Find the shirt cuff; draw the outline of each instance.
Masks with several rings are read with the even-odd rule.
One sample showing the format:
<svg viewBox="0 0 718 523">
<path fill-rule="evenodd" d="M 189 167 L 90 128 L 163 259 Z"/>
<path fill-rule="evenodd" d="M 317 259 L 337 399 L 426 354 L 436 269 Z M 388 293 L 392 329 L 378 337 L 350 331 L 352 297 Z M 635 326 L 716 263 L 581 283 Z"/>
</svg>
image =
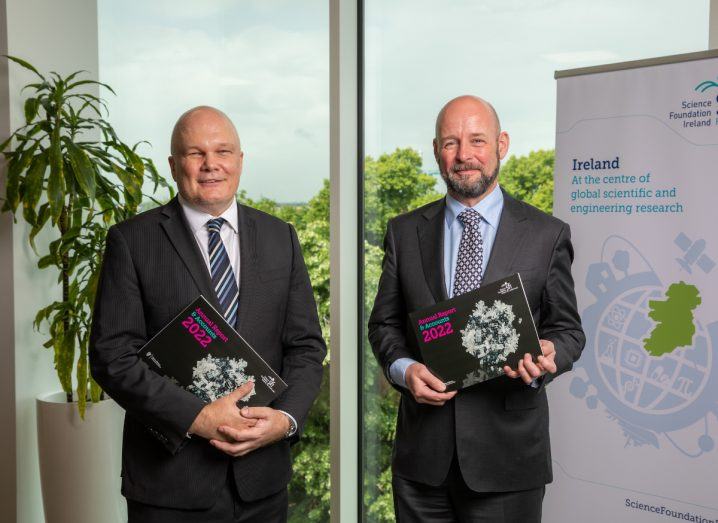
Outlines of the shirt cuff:
<svg viewBox="0 0 718 523">
<path fill-rule="evenodd" d="M 281 410 L 278 411 L 286 415 L 290 422 L 290 428 L 287 433 L 285 437 L 290 437 L 296 434 L 298 427 L 297 423 L 295 419 L 292 415 L 285 411 Z"/>
<path fill-rule="evenodd" d="M 389 377 L 393 383 L 402 387 L 407 388 L 405 377 L 405 373 L 409 366 L 417 361 L 411 358 L 405 357 L 398 359 L 392 363 L 389 369 Z"/>
</svg>

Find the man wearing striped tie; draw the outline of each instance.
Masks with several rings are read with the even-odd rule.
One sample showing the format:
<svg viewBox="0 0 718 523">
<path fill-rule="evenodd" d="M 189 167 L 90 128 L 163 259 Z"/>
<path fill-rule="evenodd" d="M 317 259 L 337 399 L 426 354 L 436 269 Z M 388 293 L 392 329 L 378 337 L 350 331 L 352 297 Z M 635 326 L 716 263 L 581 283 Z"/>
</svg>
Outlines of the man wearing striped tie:
<svg viewBox="0 0 718 523">
<path fill-rule="evenodd" d="M 326 353 L 309 278 L 295 230 L 285 222 L 235 201 L 244 155 L 233 123 L 220 110 L 203 106 L 189 110 L 179 118 L 172 133 L 170 167 L 180 195 L 166 204 L 110 228 L 94 313 L 91 346 L 92 376 L 126 411 L 123 445 L 122 493 L 128 500 L 129 522 L 282 522 L 287 518 L 287 484 L 291 475 L 289 444 L 297 439 L 321 384 L 323 359 Z M 135 352 L 200 293 L 205 296 L 285 381 L 289 388 L 269 406 L 238 409 L 235 402 L 252 390 L 249 382 L 225 397 L 208 404 L 148 369 Z"/>
</svg>

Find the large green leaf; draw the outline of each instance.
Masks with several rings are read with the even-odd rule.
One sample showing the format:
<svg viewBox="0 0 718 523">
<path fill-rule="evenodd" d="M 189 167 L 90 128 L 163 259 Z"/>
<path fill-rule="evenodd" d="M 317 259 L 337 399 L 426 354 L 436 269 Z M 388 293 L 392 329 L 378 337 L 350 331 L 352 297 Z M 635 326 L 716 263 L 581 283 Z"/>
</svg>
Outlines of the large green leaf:
<svg viewBox="0 0 718 523">
<path fill-rule="evenodd" d="M 114 173 L 117 175 L 124 187 L 127 194 L 133 202 L 137 204 L 141 203 L 142 198 L 141 183 L 138 183 L 138 180 L 134 173 L 128 171 L 113 163 L 112 165 Z"/>
<path fill-rule="evenodd" d="M 50 86 L 50 84 L 46 81 L 39 83 L 31 83 L 26 85 L 21 89 L 21 93 L 25 91 L 25 89 L 34 89 L 36 93 L 41 93 L 47 91 Z"/>
<path fill-rule="evenodd" d="M 48 203 L 44 203 L 40 208 L 36 221 L 31 230 L 29 234 L 29 242 L 32 248 L 36 255 L 39 255 L 34 240 L 38 233 L 42 230 L 49 219 L 51 215 L 50 207 Z"/>
<path fill-rule="evenodd" d="M 26 209 L 34 209 L 36 206 L 42 193 L 44 180 L 48 165 L 48 154 L 46 150 L 34 156 L 26 175 L 22 200 L 23 204 Z"/>
<path fill-rule="evenodd" d="M 55 368 L 63 390 L 67 394 L 72 394 L 72 371 L 74 362 L 75 344 L 75 333 L 71 330 L 65 332 L 60 328 L 60 335 L 55 337 L 54 347 L 55 355 Z M 57 321 L 62 321 L 58 317 Z"/>
<path fill-rule="evenodd" d="M 98 117 L 101 117 L 102 115 L 98 108 L 95 104 L 88 100 L 86 100 L 80 107 L 77 112 L 78 116 L 79 116 L 78 120 L 78 127 L 86 129 L 94 129 L 94 126 L 88 122 L 88 125 L 83 126 L 79 124 L 83 123 L 87 121 L 85 118 L 82 118 L 82 114 L 87 108 L 92 109 L 96 113 Z"/>
<path fill-rule="evenodd" d="M 68 76 L 63 79 L 64 84 L 70 84 L 71 81 L 80 74 L 84 73 L 88 73 L 88 71 L 86 70 L 77 70 L 79 71 L 75 71 Z M 71 90 L 71 85 L 68 85 L 67 90 Z"/>
<path fill-rule="evenodd" d="M 67 100 L 75 98 L 82 100 L 91 107 L 100 119 L 102 115 L 100 108 L 104 108 L 106 112 L 109 112 L 106 104 L 104 100 L 97 96 L 87 93 L 81 94 L 71 94 L 67 96 Z M 96 122 L 89 118 L 83 118 L 83 121 L 86 121 L 90 123 L 94 126 L 101 126 Z"/>
<path fill-rule="evenodd" d="M 97 288 L 99 280 L 100 271 L 93 271 L 90 275 L 87 283 L 86 290 L 88 294 L 88 301 L 93 304 L 94 304 Z"/>
<path fill-rule="evenodd" d="M 80 230 L 84 225 L 83 220 L 83 216 L 85 211 L 90 205 L 89 201 L 85 197 L 77 199 L 76 204 L 72 212 L 72 219 L 71 226 Z"/>
<path fill-rule="evenodd" d="M 40 326 L 43 321 L 47 320 L 50 314 L 57 306 L 58 302 L 53 302 L 53 303 L 43 308 L 38 311 L 33 322 L 33 327 L 37 330 Z"/>
<path fill-rule="evenodd" d="M 2 211 L 9 211 L 14 213 L 17 208 L 19 200 L 19 194 L 21 182 L 21 178 L 16 169 L 13 169 L 14 165 L 19 162 L 13 157 L 8 164 L 5 199 L 2 207 Z"/>
<path fill-rule="evenodd" d="M 92 162 L 85 152 L 70 140 L 65 138 L 65 143 L 68 153 L 70 162 L 75 179 L 84 193 L 91 199 L 95 199 L 95 173 Z"/>
<path fill-rule="evenodd" d="M 29 70 L 33 72 L 38 76 L 45 82 L 45 77 L 38 72 L 36 68 L 27 62 L 19 58 L 13 56 L 7 55 L 2 55 L 10 60 L 16 63 L 24 68 Z"/>
<path fill-rule="evenodd" d="M 24 177 L 25 172 L 28 167 L 39 144 L 36 142 L 18 156 L 17 151 L 13 154 L 8 164 L 7 175 L 6 198 L 6 209 L 14 213 L 16 211 L 20 198 L 20 191 L 21 183 Z"/>
<path fill-rule="evenodd" d="M 73 248 L 74 244 L 74 240 L 77 239 L 80 234 L 81 230 L 81 226 L 72 226 L 60 239 L 59 249 L 58 251 L 61 255 L 66 254 L 69 250 Z"/>
<path fill-rule="evenodd" d="M 53 224 L 58 222 L 64 203 L 64 186 L 63 159 L 59 127 L 56 127 L 53 131 L 49 150 L 50 170 L 47 191 L 48 200 L 50 205 Z"/>
<path fill-rule="evenodd" d="M 140 188 L 140 190 L 142 185 L 144 176 L 144 171 L 145 167 L 141 157 L 125 144 L 122 144 L 122 148 L 123 148 L 129 161 L 131 167 L 134 172 L 133 173 L 137 180 Z"/>
<path fill-rule="evenodd" d="M 26 123 L 30 124 L 34 120 L 37 115 L 39 106 L 40 106 L 38 98 L 28 98 L 25 102 L 24 107 L 24 111 Z"/>
<path fill-rule="evenodd" d="M 92 80 L 81 80 L 68 85 L 67 86 L 67 92 L 79 86 L 89 84 L 98 85 L 104 87 L 110 91 L 111 93 L 116 95 L 115 91 L 107 84 L 98 81 Z M 70 80 L 69 76 L 67 80 Z"/>
<path fill-rule="evenodd" d="M 66 154 L 63 158 L 63 170 L 64 192 L 65 196 L 71 197 L 72 201 L 71 205 L 73 205 L 77 198 L 81 193 L 81 189 L 75 177 L 72 165 L 70 161 L 69 154 Z M 65 200 L 65 201 L 67 205 L 67 200 Z"/>
<path fill-rule="evenodd" d="M 43 269 L 50 266 L 54 264 L 56 264 L 57 259 L 55 255 L 51 254 L 49 254 L 40 258 L 38 262 L 38 267 L 39 269 Z"/>
<path fill-rule="evenodd" d="M 81 418 L 84 419 L 85 414 L 88 386 L 88 366 L 87 341 L 83 339 L 80 343 L 80 355 L 77 362 L 77 368 L 76 372 L 77 382 L 77 397 L 79 413 Z"/>
<path fill-rule="evenodd" d="M 15 137 L 15 133 L 13 133 L 4 141 L 0 144 L 0 152 L 4 153 L 5 155 L 5 151 Z M 17 130 L 16 133 L 18 132 Z"/>
<path fill-rule="evenodd" d="M 30 125 L 27 125 L 17 131 L 16 132 L 15 137 L 20 141 L 27 141 L 42 130 L 44 129 L 44 124 L 46 123 L 43 119 L 42 121 L 38 121 Z M 42 136 L 37 138 L 38 141 L 42 141 Z M 20 130 L 24 130 L 21 134 Z M 1 145 L 0 149 L 2 149 Z"/>
<path fill-rule="evenodd" d="M 55 71 L 51 71 L 50 74 L 55 80 L 52 80 L 53 84 L 51 90 L 55 89 L 54 90 L 54 97 L 57 104 L 58 109 L 62 107 L 62 102 L 66 88 L 66 84 L 63 78 Z"/>
<path fill-rule="evenodd" d="M 37 214 L 35 209 L 24 206 L 22 212 L 23 218 L 29 225 L 34 226 L 37 221 Z"/>
<path fill-rule="evenodd" d="M 102 390 L 92 377 L 90 377 L 90 398 L 93 403 L 99 402 L 102 397 Z"/>
</svg>

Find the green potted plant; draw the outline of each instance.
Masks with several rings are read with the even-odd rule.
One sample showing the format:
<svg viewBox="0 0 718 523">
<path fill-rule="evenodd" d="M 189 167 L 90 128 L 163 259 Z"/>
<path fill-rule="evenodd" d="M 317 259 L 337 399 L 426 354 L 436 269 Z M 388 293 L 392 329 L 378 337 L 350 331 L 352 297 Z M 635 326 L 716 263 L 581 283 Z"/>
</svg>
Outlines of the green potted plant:
<svg viewBox="0 0 718 523">
<path fill-rule="evenodd" d="M 79 521 L 77 515 L 63 514 L 69 494 L 54 493 L 55 502 L 48 502 L 48 491 L 54 479 L 68 487 L 80 479 L 68 477 L 67 466 L 80 468 L 77 473 L 88 480 L 75 484 L 80 489 L 94 488 L 101 482 L 82 468 L 93 459 L 85 453 L 94 446 L 98 452 L 108 454 L 104 439 L 119 436 L 105 433 L 108 424 L 97 420 L 78 421 L 85 418 L 89 401 L 99 404 L 104 394 L 88 373 L 88 346 L 91 317 L 106 232 L 110 225 L 134 215 L 143 199 L 142 187 L 145 181 L 153 183 L 153 193 L 161 186 L 173 191 L 158 173 L 151 160 L 137 154 L 136 147 L 122 142 L 106 119 L 107 107 L 97 93 L 100 85 L 115 94 L 110 87 L 95 80 L 82 78 L 83 70 L 64 77 L 54 72 L 44 76 L 29 63 L 16 57 L 6 56 L 9 60 L 32 72 L 38 80 L 22 88 L 30 93 L 24 101 L 25 124 L 15 130 L 0 148 L 6 160 L 6 190 L 2 209 L 27 222 L 30 228 L 28 242 L 39 257 L 38 268 L 57 271 L 62 296 L 37 311 L 33 327 L 48 326 L 49 337 L 43 345 L 54 352 L 54 366 L 63 391 L 59 396 L 61 407 L 51 407 L 58 395 L 50 395 L 38 399 L 38 437 L 44 500 L 47 521 Z M 40 250 L 34 239 L 43 230 L 51 230 L 55 238 Z M 62 435 L 57 423 L 67 425 L 67 434 Z M 79 458 L 68 449 L 73 445 L 78 447 Z M 79 431 L 87 432 L 86 441 L 80 441 Z M 115 405 L 112 416 L 121 418 Z M 83 492 L 82 497 L 88 499 L 91 493 Z M 97 461 L 102 467 L 106 456 Z"/>
</svg>

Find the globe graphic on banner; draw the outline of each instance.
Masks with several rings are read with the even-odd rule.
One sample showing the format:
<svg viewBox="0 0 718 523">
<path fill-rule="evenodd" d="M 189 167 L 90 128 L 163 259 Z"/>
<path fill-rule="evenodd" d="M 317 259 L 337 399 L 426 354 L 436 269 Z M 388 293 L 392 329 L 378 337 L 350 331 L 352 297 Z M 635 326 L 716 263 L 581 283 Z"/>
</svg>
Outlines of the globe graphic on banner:
<svg viewBox="0 0 718 523">
<path fill-rule="evenodd" d="M 595 409 L 602 404 L 624 433 L 627 445 L 651 445 L 659 449 L 661 435 L 684 455 L 695 457 L 714 449 L 715 443 L 705 422 L 705 431 L 696 438 L 692 449 L 677 444 L 671 433 L 677 433 L 710 415 L 718 414 L 718 370 L 714 364 L 713 350 L 718 339 L 718 321 L 705 327 L 694 318 L 689 344 L 669 348 L 656 355 L 647 349 L 647 341 L 658 325 L 651 315 L 651 308 L 667 300 L 666 291 L 669 285 L 663 284 L 647 262 L 629 241 L 614 235 L 605 242 L 603 260 L 590 265 L 585 284 L 597 300 L 582 313 L 587 339 L 586 348 L 577 366 L 585 369 L 588 380 L 575 376 L 570 385 L 571 395 L 584 400 L 588 408 Z M 679 285 L 693 288 L 699 294 L 695 287 L 681 281 Z"/>
</svg>

